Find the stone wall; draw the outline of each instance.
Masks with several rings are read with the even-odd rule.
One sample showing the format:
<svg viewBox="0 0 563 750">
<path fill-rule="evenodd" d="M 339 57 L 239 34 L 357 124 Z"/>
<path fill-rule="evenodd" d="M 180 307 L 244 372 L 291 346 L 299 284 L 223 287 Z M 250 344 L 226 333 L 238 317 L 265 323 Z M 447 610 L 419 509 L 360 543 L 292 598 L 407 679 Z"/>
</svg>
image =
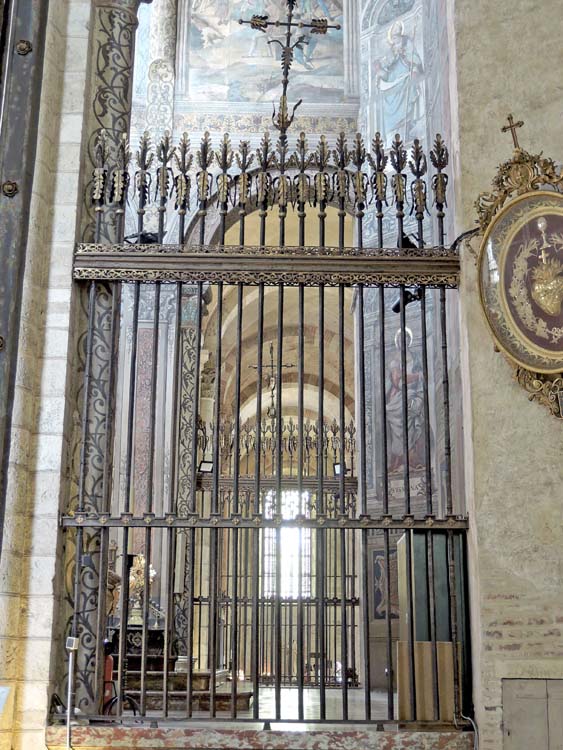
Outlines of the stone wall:
<svg viewBox="0 0 563 750">
<path fill-rule="evenodd" d="M 53 638 L 53 621 L 59 605 L 54 583 L 59 549 L 58 514 L 61 498 L 66 490 L 68 440 L 65 425 L 71 298 L 71 267 L 79 200 L 79 176 L 90 4 L 89 0 L 50 0 L 38 140 L 22 305 L 22 316 L 10 456 L 4 544 L 0 566 L 0 683 L 11 688 L 0 723 L 0 749 L 31 750 L 43 748 L 52 660 L 62 641 Z"/>
<path fill-rule="evenodd" d="M 514 677 L 563 677 L 563 526 L 561 522 L 563 425 L 548 414 L 544 407 L 528 402 L 526 394 L 514 381 L 511 366 L 495 351 L 480 308 L 475 260 L 467 250 L 464 254 L 461 297 L 463 374 L 464 378 L 467 497 L 471 521 L 470 555 L 472 570 L 472 594 L 475 701 L 482 750 L 499 750 L 502 746 L 502 679 Z M 562 155 L 561 127 L 563 114 L 560 41 L 563 24 L 559 0 L 501 0 L 493 4 L 487 0 L 450 0 L 450 40 L 457 56 L 457 79 L 452 82 L 456 187 L 457 233 L 472 228 L 475 218 L 473 203 L 479 193 L 488 189 L 498 163 L 511 157 L 512 140 L 499 132 L 510 112 L 527 123 L 519 135 L 522 146 L 535 154 L 542 151 L 560 162 Z"/>
</svg>

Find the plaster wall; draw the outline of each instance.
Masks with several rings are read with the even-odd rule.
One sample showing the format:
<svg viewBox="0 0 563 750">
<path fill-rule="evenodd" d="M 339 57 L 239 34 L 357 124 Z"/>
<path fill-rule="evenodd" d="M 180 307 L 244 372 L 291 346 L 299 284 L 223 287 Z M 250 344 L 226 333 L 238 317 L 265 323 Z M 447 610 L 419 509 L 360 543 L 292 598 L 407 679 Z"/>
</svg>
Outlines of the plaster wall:
<svg viewBox="0 0 563 750">
<path fill-rule="evenodd" d="M 49 696 L 49 681 L 54 654 L 62 647 L 60 639 L 53 639 L 53 622 L 59 605 L 54 583 L 59 550 L 58 513 L 61 496 L 66 486 L 68 442 L 64 420 L 69 348 L 72 256 L 79 199 L 79 173 L 90 6 L 89 0 L 50 0 L 36 162 L 31 206 L 30 227 L 22 300 L 22 316 L 10 456 L 4 545 L 0 566 L 0 683 L 10 689 L 0 720 L 0 749 L 5 750 L 37 750 L 45 747 L 44 736 Z"/>
<path fill-rule="evenodd" d="M 561 460 L 563 445 L 563 426 L 540 405 L 531 403 L 513 378 L 513 369 L 495 350 L 480 308 L 475 260 L 467 249 L 463 254 L 461 304 L 466 453 L 466 485 L 471 524 L 470 551 L 472 594 L 475 705 L 482 750 L 499 750 L 502 746 L 502 678 L 561 678 L 563 674 L 563 528 L 561 522 L 563 466 Z M 511 157 L 512 140 L 500 130 L 510 112 L 527 124 L 519 133 L 521 145 L 533 154 L 543 151 L 560 162 L 563 82 L 561 78 L 563 17 L 559 0 L 450 0 L 449 37 L 457 58 L 452 86 L 457 234 L 475 225 L 473 203 L 480 192 L 488 189 L 498 163 Z"/>
</svg>

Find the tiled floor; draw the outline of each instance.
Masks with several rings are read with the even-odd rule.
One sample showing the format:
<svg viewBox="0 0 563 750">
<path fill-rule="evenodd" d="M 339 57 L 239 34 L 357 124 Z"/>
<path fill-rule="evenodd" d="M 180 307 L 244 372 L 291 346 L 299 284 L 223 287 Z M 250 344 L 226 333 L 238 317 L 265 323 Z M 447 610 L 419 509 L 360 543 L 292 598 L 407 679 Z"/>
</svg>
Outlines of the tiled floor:
<svg viewBox="0 0 563 750">
<path fill-rule="evenodd" d="M 298 719 L 298 688 L 281 688 L 281 718 L 289 721 Z M 362 688 L 349 688 L 348 693 L 348 720 L 365 720 L 365 694 Z M 343 720 L 343 694 L 340 688 L 331 688 L 326 690 L 326 720 Z M 306 720 L 320 720 L 320 693 L 318 689 L 312 688 L 306 688 L 303 692 L 304 716 Z M 275 692 L 273 687 L 261 687 L 259 693 L 259 710 L 260 720 L 275 719 Z M 382 691 L 371 691 L 371 703 L 372 719 L 387 720 L 388 715 L 387 700 L 387 694 Z M 244 712 L 238 712 L 238 718 L 252 718 L 252 711 Z M 241 683 L 241 688 L 251 688 L 250 683 Z M 196 712 L 194 716 L 203 718 L 207 714 Z M 397 702 L 395 697 L 395 707 Z"/>
</svg>

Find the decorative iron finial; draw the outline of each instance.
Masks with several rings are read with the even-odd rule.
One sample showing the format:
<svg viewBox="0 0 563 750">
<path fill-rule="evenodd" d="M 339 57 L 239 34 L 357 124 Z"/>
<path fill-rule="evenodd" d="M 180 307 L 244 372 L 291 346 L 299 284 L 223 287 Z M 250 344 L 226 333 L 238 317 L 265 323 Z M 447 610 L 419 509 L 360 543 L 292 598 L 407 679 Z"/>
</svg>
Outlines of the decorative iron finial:
<svg viewBox="0 0 563 750">
<path fill-rule="evenodd" d="M 314 154 L 310 153 L 305 132 L 301 132 L 296 145 L 296 150 L 292 157 L 291 164 L 299 170 L 299 174 L 294 177 L 294 194 L 300 206 L 300 212 L 304 206 L 310 199 L 310 187 L 311 181 L 310 176 L 305 172 L 315 163 Z"/>
<path fill-rule="evenodd" d="M 94 164 L 92 190 L 92 201 L 96 211 L 100 212 L 105 201 L 108 173 L 108 160 L 109 154 L 107 134 L 105 130 L 102 129 L 97 136 L 94 148 Z"/>
<path fill-rule="evenodd" d="M 191 178 L 189 172 L 193 162 L 193 155 L 191 152 L 191 145 L 187 133 L 184 133 L 174 154 L 174 158 L 177 170 L 177 173 L 174 179 L 175 194 L 176 196 L 175 207 L 181 217 L 185 217 L 189 207 L 191 184 Z"/>
<path fill-rule="evenodd" d="M 129 183 L 129 165 L 131 158 L 131 154 L 127 135 L 123 134 L 118 144 L 116 158 L 116 165 L 112 173 L 110 189 L 110 202 L 118 204 L 122 212 L 126 200 Z"/>
<path fill-rule="evenodd" d="M 330 25 L 326 19 L 313 19 L 309 21 L 294 21 L 294 14 L 297 4 L 297 0 L 286 0 L 287 10 L 287 18 L 283 21 L 271 21 L 267 15 L 254 14 L 250 20 L 239 19 L 240 25 L 248 25 L 254 30 L 265 33 L 272 28 L 280 28 L 285 29 L 285 44 L 277 39 L 270 39 L 267 44 L 277 44 L 281 47 L 282 91 L 278 112 L 274 109 L 272 120 L 275 128 L 279 130 L 281 139 L 285 141 L 287 132 L 294 120 L 295 112 L 302 102 L 301 99 L 295 104 L 290 115 L 287 97 L 290 70 L 294 59 L 295 49 L 302 51 L 308 40 L 305 35 L 301 34 L 293 42 L 293 29 L 303 30 L 308 29 L 313 34 L 326 35 L 329 29 L 340 30 L 340 25 Z"/>
<path fill-rule="evenodd" d="M 371 182 L 373 194 L 374 194 L 378 213 L 381 212 L 383 204 L 387 205 L 387 191 L 388 179 L 385 171 L 388 161 L 388 157 L 385 153 L 383 141 L 379 132 L 377 132 L 372 142 L 372 148 L 373 154 L 368 154 L 367 159 L 373 171 Z"/>
<path fill-rule="evenodd" d="M 199 170 L 196 176 L 198 195 L 198 199 L 200 202 L 208 199 L 210 192 L 213 177 L 209 171 L 214 159 L 214 154 L 212 147 L 210 134 L 206 131 L 203 136 L 196 156 Z"/>
<path fill-rule="evenodd" d="M 507 120 L 508 118 L 508 125 L 503 127 L 500 132 L 504 133 L 511 132 L 512 138 L 513 138 L 514 148 L 519 150 L 520 148 L 516 131 L 524 126 L 524 121 L 521 120 L 515 123 L 513 114 L 509 114 Z"/>
<path fill-rule="evenodd" d="M 427 172 L 427 159 L 419 140 L 415 138 L 412 150 L 411 158 L 409 165 L 411 171 L 415 178 L 411 186 L 411 193 L 412 203 L 411 214 L 415 213 L 418 222 L 422 221 L 425 213 L 427 213 L 427 190 L 426 181 L 423 179 Z"/>
<path fill-rule="evenodd" d="M 157 157 L 159 164 L 157 171 L 157 176 L 156 195 L 160 200 L 165 202 L 172 193 L 171 182 L 173 175 L 172 169 L 169 165 L 174 155 L 175 149 L 171 144 L 171 138 L 169 130 L 165 132 L 157 147 Z"/>
<path fill-rule="evenodd" d="M 355 205 L 363 207 L 366 204 L 368 179 L 363 170 L 364 165 L 366 161 L 367 155 L 363 139 L 360 133 L 356 133 L 353 148 L 351 154 L 351 161 L 355 167 L 355 171 L 352 176 L 352 185 L 354 193 Z"/>
<path fill-rule="evenodd" d="M 255 158 L 250 152 L 250 143 L 244 140 L 240 142 L 238 151 L 235 156 L 236 162 L 241 173 L 235 177 L 235 195 L 240 209 L 245 209 L 251 195 L 251 179 L 249 173 Z"/>
<path fill-rule="evenodd" d="M 333 151 L 333 157 L 334 163 L 337 169 L 333 176 L 333 191 L 341 203 L 341 210 L 344 209 L 349 199 L 350 173 L 346 170 L 352 157 L 348 147 L 348 143 L 345 133 L 341 132 L 337 138 L 336 147 Z"/>
</svg>

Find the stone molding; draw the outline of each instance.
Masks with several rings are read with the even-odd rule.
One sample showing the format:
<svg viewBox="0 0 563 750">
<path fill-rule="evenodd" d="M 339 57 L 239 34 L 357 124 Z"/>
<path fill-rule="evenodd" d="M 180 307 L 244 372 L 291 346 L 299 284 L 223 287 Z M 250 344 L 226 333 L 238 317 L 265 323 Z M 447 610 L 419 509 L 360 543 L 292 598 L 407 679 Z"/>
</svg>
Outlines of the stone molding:
<svg viewBox="0 0 563 750">
<path fill-rule="evenodd" d="M 108 750 L 120 745 L 126 740 L 128 750 L 155 750 L 159 748 L 198 750 L 284 750 L 354 750 L 406 750 L 410 748 L 423 748 L 427 750 L 472 750 L 475 736 L 470 732 L 410 732 L 378 731 L 374 728 L 298 732 L 239 729 L 185 729 L 163 728 L 154 729 L 122 726 L 110 727 L 75 727 L 72 733 L 72 746 L 77 750 Z M 59 750 L 65 746 L 66 730 L 62 727 L 49 727 L 46 733 L 46 743 L 49 750 Z"/>
</svg>

